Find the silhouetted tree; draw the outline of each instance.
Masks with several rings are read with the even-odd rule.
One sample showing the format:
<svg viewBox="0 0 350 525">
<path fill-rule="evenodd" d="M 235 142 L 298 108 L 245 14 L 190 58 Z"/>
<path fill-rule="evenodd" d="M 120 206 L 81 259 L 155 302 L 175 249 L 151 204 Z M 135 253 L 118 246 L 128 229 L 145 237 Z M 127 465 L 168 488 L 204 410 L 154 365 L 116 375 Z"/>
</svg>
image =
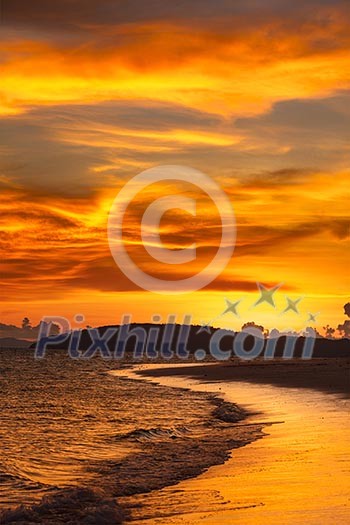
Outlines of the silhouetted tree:
<svg viewBox="0 0 350 525">
<path fill-rule="evenodd" d="M 58 335 L 60 333 L 60 329 L 59 325 L 53 323 L 51 326 L 50 335 Z"/>
<path fill-rule="evenodd" d="M 350 302 L 349 302 L 345 304 L 344 306 L 344 310 L 345 316 L 346 314 L 349 318 L 350 316 Z"/>
<path fill-rule="evenodd" d="M 350 322 L 349 320 L 345 320 L 343 324 L 339 324 L 337 328 L 338 331 L 342 338 L 343 337 L 350 338 Z"/>
<path fill-rule="evenodd" d="M 334 339 L 333 338 L 335 332 L 335 329 L 331 327 L 331 326 L 327 324 L 324 328 L 323 326 L 323 328 L 325 332 L 325 337 L 330 339 Z"/>
<path fill-rule="evenodd" d="M 31 323 L 28 317 L 24 317 L 24 319 L 22 321 L 22 329 L 30 329 L 32 328 Z"/>
<path fill-rule="evenodd" d="M 269 332 L 266 328 L 266 331 L 265 328 L 261 325 L 256 324 L 254 321 L 249 321 L 251 322 L 247 322 L 242 325 L 241 330 L 243 330 L 246 328 L 253 327 L 258 329 L 266 336 L 268 336 Z"/>
</svg>

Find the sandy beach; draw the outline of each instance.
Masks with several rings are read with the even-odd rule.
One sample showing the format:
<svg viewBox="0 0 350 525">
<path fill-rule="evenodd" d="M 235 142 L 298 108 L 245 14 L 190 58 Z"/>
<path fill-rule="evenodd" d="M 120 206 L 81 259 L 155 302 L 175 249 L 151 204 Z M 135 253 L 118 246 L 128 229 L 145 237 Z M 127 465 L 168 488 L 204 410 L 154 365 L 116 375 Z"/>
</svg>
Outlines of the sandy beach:
<svg viewBox="0 0 350 525">
<path fill-rule="evenodd" d="M 223 364 L 183 365 L 176 367 L 171 366 L 153 367 L 144 371 L 137 371 L 138 375 L 157 378 L 184 376 L 202 381 L 219 382 L 244 381 L 256 384 L 268 384 L 283 387 L 309 389 L 330 393 L 337 393 L 349 398 L 350 388 L 349 359 L 343 358 L 298 360 L 289 361 L 277 360 L 270 362 L 256 360 L 247 362 L 235 361 Z"/>
<path fill-rule="evenodd" d="M 349 498 L 349 475 L 350 457 L 348 446 L 350 436 L 349 421 L 349 379 L 348 362 L 342 359 L 329 361 L 234 365 L 216 365 L 138 366 L 131 370 L 120 370 L 118 374 L 154 381 L 164 386 L 189 388 L 197 391 L 218 393 L 226 400 L 238 404 L 253 413 L 244 423 L 264 423 L 264 438 L 233 451 L 229 460 L 222 465 L 212 467 L 199 476 L 146 495 L 134 496 L 121 501 L 132 509 L 132 522 L 139 523 L 185 525 L 204 523 L 209 525 L 238 523 L 251 524 L 319 524 L 348 523 L 350 515 Z"/>
</svg>

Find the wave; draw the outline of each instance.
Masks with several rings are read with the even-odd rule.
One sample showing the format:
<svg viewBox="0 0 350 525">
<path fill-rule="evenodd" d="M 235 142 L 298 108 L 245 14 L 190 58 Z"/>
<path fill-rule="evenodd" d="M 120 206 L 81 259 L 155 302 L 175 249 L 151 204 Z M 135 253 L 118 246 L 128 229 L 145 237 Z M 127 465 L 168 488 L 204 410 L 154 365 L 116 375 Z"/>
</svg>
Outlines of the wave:
<svg viewBox="0 0 350 525">
<path fill-rule="evenodd" d="M 47 488 L 47 485 L 33 480 L 29 477 L 25 475 L 18 469 L 16 469 L 15 465 L 8 466 L 0 463 L 0 491 L 7 486 L 18 487 L 29 490 L 38 490 Z"/>
<path fill-rule="evenodd" d="M 165 428 L 160 428 L 158 427 L 147 429 L 140 428 L 126 433 L 117 434 L 115 437 L 116 440 L 134 440 L 139 442 L 152 440 L 173 439 L 182 438 L 191 431 L 186 426 L 177 426 L 179 427 Z"/>
<path fill-rule="evenodd" d="M 100 492 L 86 488 L 75 488 L 62 490 L 53 495 L 45 496 L 40 503 L 29 506 L 20 506 L 14 509 L 3 510 L 0 514 L 0 524 L 5 525 L 15 523 L 18 525 L 31 525 L 42 523 L 56 525 L 66 524 L 73 525 L 78 523 L 84 525 L 102 525 L 121 524 L 125 519 L 125 512 L 120 508 L 115 500 L 111 498 L 107 498 Z"/>
<path fill-rule="evenodd" d="M 3 488 L 0 500 L 7 506 L 14 506 L 0 513 L 0 524 L 5 525 L 14 523 L 18 525 L 45 524 L 72 524 L 98 525 L 120 523 L 128 519 L 128 513 L 122 511 L 119 502 L 132 513 L 132 503 L 121 497 L 143 494 L 175 484 L 184 479 L 196 476 L 211 466 L 225 462 L 233 449 L 249 443 L 262 436 L 261 425 L 236 424 L 247 416 L 244 411 L 214 395 L 156 385 L 145 381 L 119 380 L 105 372 L 105 363 L 73 363 L 71 367 L 66 366 L 64 359 L 48 361 L 47 368 L 37 368 L 29 361 L 20 369 L 31 376 L 39 377 L 39 388 L 29 390 L 23 389 L 23 379 L 16 385 L 10 375 L 7 382 L 7 390 L 12 389 L 17 401 L 15 409 L 9 406 L 7 416 L 10 423 L 19 417 L 23 431 L 21 438 L 21 464 L 8 463 L 2 456 L 0 464 L 0 476 Z M 4 451 L 10 450 L 9 458 L 15 458 L 18 453 L 17 433 L 4 433 Z M 28 478 L 33 470 L 36 474 L 42 470 L 44 474 L 39 481 L 49 481 L 49 485 L 40 485 Z M 59 391 L 61 395 L 57 397 L 57 375 L 62 375 Z M 36 455 L 37 448 L 44 446 L 47 454 Z M 47 398 L 44 402 L 41 395 L 44 390 Z M 22 414 L 29 414 L 28 418 L 22 418 Z"/>
<path fill-rule="evenodd" d="M 214 398 L 212 402 L 218 406 L 213 410 L 212 415 L 216 418 L 224 422 L 229 423 L 236 423 L 246 418 L 248 414 L 245 410 L 238 406 L 232 403 L 224 401 L 218 398 Z"/>
</svg>

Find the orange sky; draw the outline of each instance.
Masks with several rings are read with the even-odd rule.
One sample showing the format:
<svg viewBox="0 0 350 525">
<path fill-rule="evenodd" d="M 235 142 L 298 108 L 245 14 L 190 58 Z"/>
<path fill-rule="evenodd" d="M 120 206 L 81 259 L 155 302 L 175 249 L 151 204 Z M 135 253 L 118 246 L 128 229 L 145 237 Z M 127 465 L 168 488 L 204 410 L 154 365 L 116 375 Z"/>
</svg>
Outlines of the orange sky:
<svg viewBox="0 0 350 525">
<path fill-rule="evenodd" d="M 350 112 L 350 10 L 347 2 L 312 0 L 305 5 L 291 6 L 289 2 L 226 1 L 180 3 L 151 1 L 143 6 L 138 2 L 64 0 L 57 5 L 38 0 L 34 6 L 21 0 L 4 1 L 1 50 L 0 117 L 0 178 L 2 271 L 1 276 L 2 300 L 0 322 L 19 324 L 25 314 L 37 323 L 43 315 L 72 315 L 83 312 L 89 325 L 120 321 L 121 313 L 132 313 L 135 320 L 149 321 L 153 314 L 191 314 L 195 322 L 213 320 L 225 307 L 225 298 L 241 300 L 239 318 L 221 318 L 216 324 L 237 327 L 250 320 L 281 328 L 304 328 L 309 312 L 320 312 L 317 327 L 343 321 L 343 305 L 348 299 Z M 203 291 L 179 296 L 154 294 L 137 289 L 117 268 L 109 251 L 106 229 L 109 208 L 117 192 L 132 177 L 146 168 L 164 164 L 187 165 L 209 174 L 228 193 L 236 213 L 237 242 L 234 254 L 225 271 Z M 151 260 L 141 245 L 139 224 L 146 206 L 159 195 L 180 192 L 198 199 L 198 213 L 196 219 L 175 211 L 167 213 L 162 222 L 162 239 L 167 247 L 180 248 L 196 242 L 199 248 L 196 262 L 170 269 L 173 279 L 189 276 L 214 256 L 221 234 L 217 211 L 202 192 L 186 186 L 181 188 L 159 183 L 148 194 L 140 196 L 128 212 L 125 237 L 130 255 L 146 271 L 158 276 L 169 275 L 169 267 Z M 276 296 L 277 308 L 250 308 L 258 296 L 256 281 L 269 285 L 285 283 Z M 292 312 L 281 316 L 287 297 L 302 297 L 299 316 Z"/>
</svg>

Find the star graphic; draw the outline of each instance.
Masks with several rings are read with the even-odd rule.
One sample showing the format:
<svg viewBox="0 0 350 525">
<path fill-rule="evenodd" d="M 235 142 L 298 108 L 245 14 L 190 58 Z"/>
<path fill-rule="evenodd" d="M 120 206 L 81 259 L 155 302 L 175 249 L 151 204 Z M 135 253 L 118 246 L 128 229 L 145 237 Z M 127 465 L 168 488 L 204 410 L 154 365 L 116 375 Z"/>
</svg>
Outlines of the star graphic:
<svg viewBox="0 0 350 525">
<path fill-rule="evenodd" d="M 321 313 L 319 312 L 318 312 L 314 314 L 313 314 L 309 312 L 308 314 L 309 318 L 308 316 L 308 322 L 316 322 L 316 320 L 317 316 Z"/>
<path fill-rule="evenodd" d="M 285 313 L 289 311 L 292 311 L 298 314 L 299 314 L 299 311 L 297 307 L 298 303 L 302 300 L 302 297 L 299 298 L 295 300 L 293 300 L 288 297 L 286 297 L 287 301 L 287 307 L 284 309 L 282 313 Z"/>
<path fill-rule="evenodd" d="M 211 326 L 210 328 L 209 323 L 204 323 L 206 322 L 201 321 L 201 327 L 197 330 L 196 334 L 198 334 L 204 332 L 211 334 Z"/>
<path fill-rule="evenodd" d="M 237 311 L 237 307 L 241 302 L 241 300 L 239 300 L 233 303 L 227 299 L 225 299 L 227 306 L 226 310 L 221 314 L 224 315 L 231 312 L 232 313 L 238 317 L 239 317 L 239 315 Z"/>
<path fill-rule="evenodd" d="M 270 288 L 265 287 L 264 285 L 258 282 L 257 281 L 257 286 L 259 290 L 261 295 L 260 297 L 253 306 L 254 307 L 255 307 L 264 302 L 266 302 L 275 308 L 275 304 L 274 300 L 273 295 L 283 284 L 283 283 L 278 284 Z"/>
</svg>

